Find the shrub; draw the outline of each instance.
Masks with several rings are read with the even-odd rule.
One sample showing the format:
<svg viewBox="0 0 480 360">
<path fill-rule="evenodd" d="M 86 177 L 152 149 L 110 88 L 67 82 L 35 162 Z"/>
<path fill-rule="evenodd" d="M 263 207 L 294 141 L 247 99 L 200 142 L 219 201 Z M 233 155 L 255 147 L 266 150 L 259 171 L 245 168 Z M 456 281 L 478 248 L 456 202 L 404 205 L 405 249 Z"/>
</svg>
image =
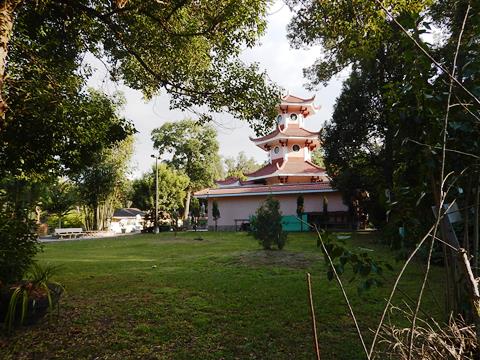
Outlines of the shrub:
<svg viewBox="0 0 480 360">
<path fill-rule="evenodd" d="M 11 205 L 0 202 L 0 284 L 8 284 L 20 280 L 26 271 L 31 266 L 34 257 L 40 248 L 35 230 L 35 225 L 33 221 L 29 219 L 26 210 L 14 210 Z"/>
<path fill-rule="evenodd" d="M 62 228 L 84 228 L 84 218 L 82 214 L 74 210 L 69 212 L 69 213 L 62 217 L 62 225 L 61 223 Z M 47 222 L 49 229 L 53 229 L 58 228 L 59 222 L 58 215 L 50 215 Z"/>
<path fill-rule="evenodd" d="M 213 201 L 212 208 L 212 216 L 214 220 L 215 224 L 215 231 L 217 231 L 217 222 L 220 217 L 220 212 L 218 207 L 218 203 L 215 201 Z"/>
<path fill-rule="evenodd" d="M 253 234 L 254 238 L 258 240 L 265 250 L 270 250 L 274 244 L 281 250 L 284 246 L 287 239 L 287 235 L 282 228 L 282 215 L 280 211 L 280 206 L 279 201 L 270 196 L 269 196 L 259 209 L 257 209 L 255 217 L 252 217 L 251 222 L 251 233 Z"/>
</svg>

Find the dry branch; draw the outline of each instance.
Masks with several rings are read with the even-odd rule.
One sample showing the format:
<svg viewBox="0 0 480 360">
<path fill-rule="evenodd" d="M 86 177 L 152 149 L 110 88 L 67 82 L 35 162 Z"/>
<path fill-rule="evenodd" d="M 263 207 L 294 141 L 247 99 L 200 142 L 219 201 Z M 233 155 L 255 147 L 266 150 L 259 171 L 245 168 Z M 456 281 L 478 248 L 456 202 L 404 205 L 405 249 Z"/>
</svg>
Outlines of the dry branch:
<svg viewBox="0 0 480 360">
<path fill-rule="evenodd" d="M 314 344 L 314 347 L 316 355 L 316 360 L 320 360 L 320 352 L 317 333 L 316 324 L 315 312 L 314 309 L 312 292 L 311 277 L 310 273 L 306 274 L 307 281 L 309 300 L 310 312 L 311 316 L 312 328 L 312 332 Z"/>
</svg>

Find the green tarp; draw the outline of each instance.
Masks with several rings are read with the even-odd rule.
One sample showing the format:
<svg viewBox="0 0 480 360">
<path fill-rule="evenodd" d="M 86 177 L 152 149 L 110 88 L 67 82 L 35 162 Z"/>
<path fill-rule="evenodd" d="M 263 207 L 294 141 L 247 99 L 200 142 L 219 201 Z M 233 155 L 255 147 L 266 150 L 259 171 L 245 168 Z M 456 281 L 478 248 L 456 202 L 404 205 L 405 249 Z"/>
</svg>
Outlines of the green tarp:
<svg viewBox="0 0 480 360">
<path fill-rule="evenodd" d="M 302 214 L 303 225 L 301 222 L 297 217 L 298 216 L 282 216 L 282 226 L 284 231 L 291 232 L 309 231 L 309 228 L 307 224 L 306 225 L 307 220 L 307 216 L 305 213 L 303 216 Z"/>
</svg>

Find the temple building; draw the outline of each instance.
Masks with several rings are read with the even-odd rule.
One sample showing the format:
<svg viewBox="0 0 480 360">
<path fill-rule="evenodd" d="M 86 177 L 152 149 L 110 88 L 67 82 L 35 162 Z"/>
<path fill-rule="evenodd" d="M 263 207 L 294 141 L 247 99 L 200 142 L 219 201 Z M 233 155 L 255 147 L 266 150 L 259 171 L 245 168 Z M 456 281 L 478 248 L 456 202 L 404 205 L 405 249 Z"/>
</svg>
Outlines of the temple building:
<svg viewBox="0 0 480 360">
<path fill-rule="evenodd" d="M 309 117 L 319 109 L 314 103 L 314 97 L 307 99 L 303 99 L 290 95 L 281 98 L 278 108 L 278 113 L 275 130 L 267 135 L 259 138 L 249 138 L 253 143 L 268 153 L 268 164 L 256 171 L 245 175 L 247 179 L 243 181 L 235 178 L 230 178 L 216 182 L 218 187 L 205 189 L 195 193 L 194 197 L 208 200 L 208 228 L 213 229 L 215 224 L 212 214 L 213 201 L 217 202 L 220 217 L 217 221 L 217 230 L 237 230 L 245 227 L 251 217 L 270 194 L 280 201 L 280 206 L 284 219 L 284 229 L 289 230 L 296 230 L 305 229 L 297 218 L 297 199 L 301 194 L 304 199 L 304 220 L 311 222 L 317 222 L 321 217 L 325 217 L 325 209 L 329 214 L 346 215 L 349 208 L 343 203 L 340 192 L 332 188 L 326 170 L 314 164 L 311 160 L 312 152 L 320 146 L 319 133 L 306 129 L 305 125 Z"/>
</svg>

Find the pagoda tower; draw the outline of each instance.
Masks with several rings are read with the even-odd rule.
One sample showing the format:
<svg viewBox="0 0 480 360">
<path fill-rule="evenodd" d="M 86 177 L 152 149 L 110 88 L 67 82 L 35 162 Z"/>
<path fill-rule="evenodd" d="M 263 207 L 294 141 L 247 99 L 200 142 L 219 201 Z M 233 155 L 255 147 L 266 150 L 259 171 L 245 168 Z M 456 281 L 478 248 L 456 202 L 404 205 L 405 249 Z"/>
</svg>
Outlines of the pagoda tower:
<svg viewBox="0 0 480 360">
<path fill-rule="evenodd" d="M 329 206 L 327 210 L 337 218 L 344 218 L 348 213 L 348 207 L 344 204 L 341 193 L 332 187 L 325 170 L 311 162 L 312 152 L 320 147 L 319 133 L 305 129 L 308 118 L 320 109 L 314 103 L 315 97 L 304 99 L 290 95 L 281 98 L 279 103 L 275 129 L 266 136 L 249 139 L 257 146 L 267 152 L 269 161 L 265 166 L 254 172 L 245 175 L 247 179 L 243 180 L 232 178 L 217 181 L 216 186 L 198 191 L 194 195 L 197 199 L 202 199 L 208 203 L 208 229 L 233 230 L 246 229 L 251 218 L 268 196 L 273 196 L 279 200 L 284 222 L 285 229 L 289 231 L 303 231 L 307 230 L 297 218 L 297 202 L 300 195 L 304 198 L 303 221 L 319 224 L 320 219 L 324 217 L 325 206 Z M 214 201 L 221 214 L 214 222 L 212 210 Z"/>
<path fill-rule="evenodd" d="M 314 97 L 307 99 L 303 99 L 290 95 L 281 98 L 281 102 L 278 108 L 278 113 L 275 130 L 265 136 L 257 138 L 249 138 L 255 145 L 268 152 L 269 164 L 253 173 L 246 174 L 248 181 L 258 184 L 265 184 L 269 185 L 276 184 L 309 183 L 328 181 L 327 175 L 324 169 L 311 162 L 311 153 L 320 146 L 319 132 L 313 132 L 304 128 L 308 118 L 319 109 L 314 103 Z"/>
</svg>

